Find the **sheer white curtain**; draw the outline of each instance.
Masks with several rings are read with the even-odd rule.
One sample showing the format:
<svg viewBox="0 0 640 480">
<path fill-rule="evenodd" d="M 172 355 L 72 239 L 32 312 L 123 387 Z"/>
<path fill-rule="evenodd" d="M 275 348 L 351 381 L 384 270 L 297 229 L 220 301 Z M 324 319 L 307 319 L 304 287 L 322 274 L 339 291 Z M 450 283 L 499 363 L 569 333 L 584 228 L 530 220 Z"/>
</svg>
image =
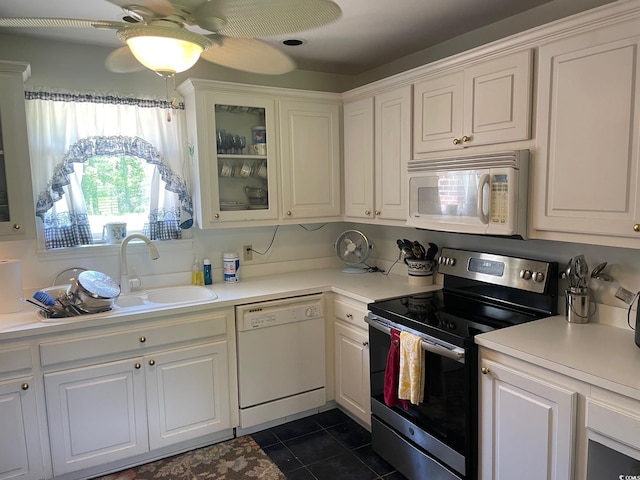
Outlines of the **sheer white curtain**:
<svg viewBox="0 0 640 480">
<path fill-rule="evenodd" d="M 172 233 L 158 233 L 158 230 L 166 230 L 166 226 L 157 228 L 156 222 L 164 222 L 169 217 L 175 217 L 171 223 L 179 226 L 181 211 L 190 217 L 192 213 L 191 200 L 182 172 L 186 150 L 184 140 L 184 107 L 175 107 L 166 101 L 133 98 L 108 94 L 33 90 L 25 93 L 30 152 L 33 166 L 34 188 L 39 194 L 35 213 L 44 221 L 45 243 L 47 248 L 91 243 L 90 229 L 87 235 L 86 209 L 79 185 L 84 160 L 99 154 L 123 154 L 133 155 L 157 166 L 152 189 L 149 224 L 150 234 L 160 239 L 180 237 L 180 228 L 174 228 Z"/>
</svg>

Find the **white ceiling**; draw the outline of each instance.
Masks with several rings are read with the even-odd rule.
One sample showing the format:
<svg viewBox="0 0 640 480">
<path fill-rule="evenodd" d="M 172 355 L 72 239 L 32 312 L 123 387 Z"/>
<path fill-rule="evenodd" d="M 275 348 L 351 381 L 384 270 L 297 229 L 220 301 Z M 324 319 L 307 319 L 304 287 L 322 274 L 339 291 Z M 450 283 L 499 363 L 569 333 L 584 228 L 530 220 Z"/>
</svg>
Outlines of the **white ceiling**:
<svg viewBox="0 0 640 480">
<path fill-rule="evenodd" d="M 334 0 L 342 9 L 343 15 L 337 22 L 317 29 L 265 40 L 279 47 L 293 58 L 301 69 L 344 74 L 358 74 L 478 28 L 525 11 L 550 1 L 546 0 Z M 0 0 L 0 17 L 45 17 L 121 21 L 123 13 L 121 8 L 104 0 Z M 112 30 L 99 30 L 91 28 L 59 28 L 53 29 L 32 28 L 28 29 L 0 29 L 3 33 L 36 36 L 89 44 L 118 47 L 123 46 Z M 288 38 L 297 38 L 306 41 L 303 45 L 295 47 L 284 46 L 279 42 Z"/>
</svg>

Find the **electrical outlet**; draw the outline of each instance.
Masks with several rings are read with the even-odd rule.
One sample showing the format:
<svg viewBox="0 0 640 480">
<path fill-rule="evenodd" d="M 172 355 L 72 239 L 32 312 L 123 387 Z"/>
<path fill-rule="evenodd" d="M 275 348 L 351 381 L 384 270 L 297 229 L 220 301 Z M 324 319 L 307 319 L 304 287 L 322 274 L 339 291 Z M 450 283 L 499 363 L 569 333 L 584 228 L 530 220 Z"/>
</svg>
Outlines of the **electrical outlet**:
<svg viewBox="0 0 640 480">
<path fill-rule="evenodd" d="M 253 259 L 253 250 L 251 245 L 245 245 L 243 248 L 244 254 L 244 258 L 243 256 L 244 261 L 252 261 Z"/>
<path fill-rule="evenodd" d="M 636 294 L 625 289 L 626 288 L 620 287 L 617 291 L 615 295 L 616 297 L 617 298 L 621 300 L 630 305 L 633 303 L 636 298 Z"/>
</svg>

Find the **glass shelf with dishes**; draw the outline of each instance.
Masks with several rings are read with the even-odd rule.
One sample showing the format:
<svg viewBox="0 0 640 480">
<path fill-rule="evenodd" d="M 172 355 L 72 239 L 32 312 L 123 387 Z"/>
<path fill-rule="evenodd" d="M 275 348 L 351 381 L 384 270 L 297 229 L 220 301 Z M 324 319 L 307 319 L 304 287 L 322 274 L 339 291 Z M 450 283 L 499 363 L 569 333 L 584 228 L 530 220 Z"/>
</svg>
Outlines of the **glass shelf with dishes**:
<svg viewBox="0 0 640 480">
<path fill-rule="evenodd" d="M 266 108 L 256 107 L 216 104 L 215 109 L 217 174 L 218 180 L 218 198 L 220 211 L 226 212 L 248 210 L 269 210 L 269 168 L 266 139 Z"/>
</svg>

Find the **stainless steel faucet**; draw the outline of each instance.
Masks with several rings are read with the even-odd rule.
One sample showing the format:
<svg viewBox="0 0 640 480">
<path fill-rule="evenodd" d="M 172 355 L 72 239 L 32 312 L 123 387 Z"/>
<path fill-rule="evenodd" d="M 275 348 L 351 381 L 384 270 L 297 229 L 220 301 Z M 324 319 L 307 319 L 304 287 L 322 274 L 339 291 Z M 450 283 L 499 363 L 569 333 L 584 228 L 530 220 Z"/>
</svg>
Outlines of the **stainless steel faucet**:
<svg viewBox="0 0 640 480">
<path fill-rule="evenodd" d="M 149 249 L 150 257 L 153 261 L 159 259 L 159 254 L 155 246 L 152 244 L 150 239 L 144 235 L 136 233 L 134 233 L 127 236 L 122 242 L 120 249 L 120 266 L 121 270 L 120 287 L 122 294 L 126 294 L 131 293 L 132 289 L 139 288 L 140 286 L 140 279 L 129 279 L 126 256 L 126 248 L 129 242 L 133 239 L 138 239 L 143 240 Z"/>
</svg>

